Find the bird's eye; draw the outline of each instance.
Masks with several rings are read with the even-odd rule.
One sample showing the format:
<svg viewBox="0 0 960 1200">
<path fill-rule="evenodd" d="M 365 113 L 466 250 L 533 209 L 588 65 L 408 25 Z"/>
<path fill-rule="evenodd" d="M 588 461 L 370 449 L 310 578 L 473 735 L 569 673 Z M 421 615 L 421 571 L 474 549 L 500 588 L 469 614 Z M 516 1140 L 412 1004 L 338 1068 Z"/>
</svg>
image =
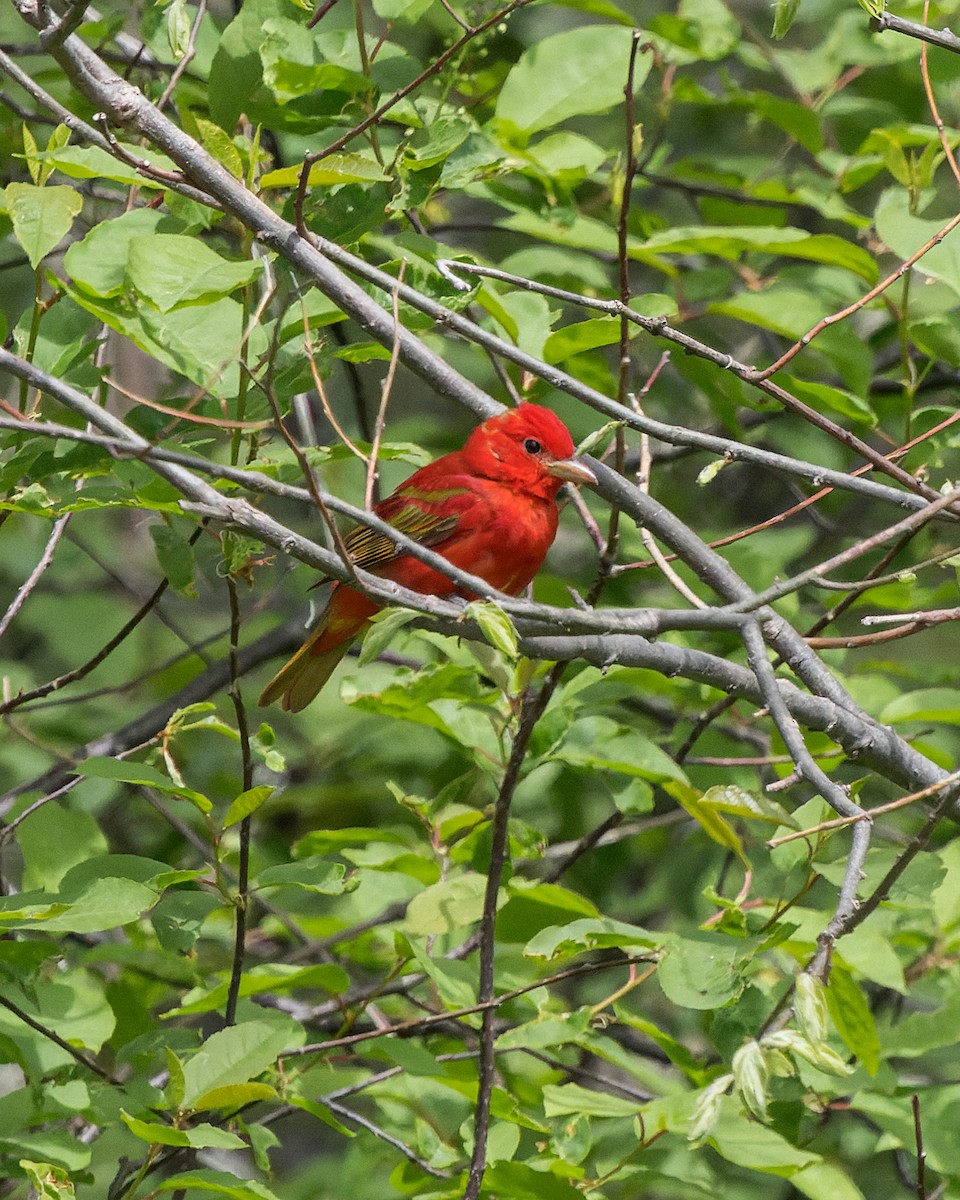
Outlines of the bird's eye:
<svg viewBox="0 0 960 1200">
<path fill-rule="evenodd" d="M 526 451 L 532 455 L 540 454 L 543 448 L 540 442 L 532 438 L 528 438 L 523 441 L 523 446 Z"/>
</svg>

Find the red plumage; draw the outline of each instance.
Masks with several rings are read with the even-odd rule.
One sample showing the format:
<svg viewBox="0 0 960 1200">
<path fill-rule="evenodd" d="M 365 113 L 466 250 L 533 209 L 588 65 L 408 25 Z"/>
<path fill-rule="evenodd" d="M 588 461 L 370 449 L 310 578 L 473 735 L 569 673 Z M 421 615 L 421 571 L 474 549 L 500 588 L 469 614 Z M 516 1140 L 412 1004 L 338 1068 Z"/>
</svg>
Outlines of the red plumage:
<svg viewBox="0 0 960 1200">
<path fill-rule="evenodd" d="M 591 470 L 573 456 L 573 439 L 559 418 L 547 408 L 525 403 L 488 420 L 472 432 L 463 447 L 423 467 L 373 509 L 379 518 L 500 591 L 519 594 L 533 579 L 555 537 L 558 520 L 556 497 L 564 482 L 595 483 Z M 379 605 L 347 584 L 334 583 L 328 607 L 305 643 L 265 688 L 259 703 L 264 706 L 282 697 L 285 710 L 299 711 L 314 698 Z M 402 551 L 386 536 L 359 525 L 346 536 L 346 546 L 357 566 L 423 594 L 469 596 L 441 572 Z"/>
</svg>

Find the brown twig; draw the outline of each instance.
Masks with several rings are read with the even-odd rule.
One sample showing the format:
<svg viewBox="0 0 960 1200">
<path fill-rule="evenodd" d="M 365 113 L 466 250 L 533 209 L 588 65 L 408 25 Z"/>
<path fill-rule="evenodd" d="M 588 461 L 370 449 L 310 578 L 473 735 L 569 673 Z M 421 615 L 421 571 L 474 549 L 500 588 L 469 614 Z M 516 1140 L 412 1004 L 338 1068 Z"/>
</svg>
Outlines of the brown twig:
<svg viewBox="0 0 960 1200">
<path fill-rule="evenodd" d="M 520 715 L 509 758 L 495 806 L 492 826 L 490 860 L 479 933 L 480 952 L 478 1002 L 486 1004 L 493 1000 L 495 993 L 494 955 L 496 917 L 500 885 L 507 852 L 509 812 L 531 736 L 560 680 L 564 665 L 558 664 L 553 667 L 545 682 L 537 692 L 528 692 L 521 702 Z M 494 1044 L 496 1009 L 487 1006 L 483 1012 L 480 1041 L 478 1093 L 474 1111 L 474 1143 L 463 1200 L 477 1200 L 486 1168 L 486 1148 L 495 1066 Z"/>
<path fill-rule="evenodd" d="M 44 697 L 86 676 L 109 657 L 154 609 L 169 587 L 169 579 L 165 577 L 150 596 L 112 638 L 94 655 L 80 666 L 30 691 L 22 692 L 0 704 L 0 716 L 25 704 Z M 191 535 L 188 544 L 193 546 L 205 528 L 201 524 Z"/>
<path fill-rule="evenodd" d="M 0 996 L 0 1005 L 32 1029 L 67 1053 L 72 1059 L 111 1085 L 119 1088 L 120 1082 L 91 1057 L 61 1037 L 53 1030 L 40 1022 L 5 996 Z"/>
<path fill-rule="evenodd" d="M 0 638 L 4 635 L 30 595 L 37 586 L 52 562 L 54 554 L 70 520 L 71 514 L 67 513 L 56 519 L 49 535 L 43 551 L 37 563 L 17 592 L 0 621 Z"/>
<path fill-rule="evenodd" d="M 393 293 L 393 315 L 397 335 L 394 339 L 387 371 L 383 384 L 367 464 L 364 497 L 364 507 L 369 510 L 373 507 L 378 479 L 377 459 L 385 425 L 386 411 L 389 401 L 399 361 L 399 331 L 400 327 L 398 294 L 396 288 Z M 397 284 L 402 283 L 406 263 L 402 260 Z"/>
<path fill-rule="evenodd" d="M 247 919 L 249 908 L 249 854 L 252 815 L 241 819 L 239 831 L 239 856 L 236 897 L 234 901 L 235 913 L 235 928 L 234 947 L 224 1020 L 227 1027 L 235 1023 L 245 952 Z M 248 791 L 253 786 L 253 766 L 248 723 L 240 685 L 240 671 L 239 654 L 241 623 L 236 581 L 228 566 L 226 581 L 230 607 L 230 679 L 229 694 L 234 708 L 240 741 L 241 756 L 242 792 Z"/>
<path fill-rule="evenodd" d="M 914 793 L 850 816 L 841 817 L 825 821 L 803 830 L 790 832 L 767 841 L 768 848 L 772 849 L 789 842 L 847 826 L 858 821 L 872 820 L 891 811 L 895 811 L 936 794 L 960 781 L 960 772 L 955 772 L 937 783 Z"/>
</svg>

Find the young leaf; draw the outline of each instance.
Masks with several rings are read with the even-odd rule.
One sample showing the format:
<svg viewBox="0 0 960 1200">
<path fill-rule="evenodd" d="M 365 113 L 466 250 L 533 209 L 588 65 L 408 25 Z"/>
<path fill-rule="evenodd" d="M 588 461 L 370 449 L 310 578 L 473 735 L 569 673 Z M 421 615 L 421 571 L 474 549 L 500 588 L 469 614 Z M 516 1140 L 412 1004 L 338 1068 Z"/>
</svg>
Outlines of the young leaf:
<svg viewBox="0 0 960 1200">
<path fill-rule="evenodd" d="M 276 789 L 269 785 L 260 785 L 239 794 L 231 804 L 224 819 L 223 829 L 226 829 L 239 822 L 259 809 L 274 793 Z"/>
<path fill-rule="evenodd" d="M 63 185 L 41 187 L 31 184 L 13 182 L 6 186 L 6 204 L 13 226 L 14 235 L 26 254 L 32 267 L 36 268 L 47 254 L 57 246 L 72 228 L 75 219 L 82 209 L 82 197 L 74 188 Z"/>
<path fill-rule="evenodd" d="M 132 1116 L 121 1108 L 120 1113 L 121 1120 L 134 1135 L 151 1145 L 162 1145 L 179 1147 L 228 1149 L 245 1149 L 245 1144 L 242 1139 L 226 1130 L 215 1127 L 209 1124 L 201 1124 L 187 1128 L 177 1128 L 166 1124 L 145 1122 Z"/>
<path fill-rule="evenodd" d="M 475 620 L 487 641 L 511 661 L 515 661 L 519 657 L 518 634 L 509 615 L 496 602 L 476 600 L 466 605 L 463 614 L 463 620 Z"/>
<path fill-rule="evenodd" d="M 781 40 L 789 30 L 794 21 L 800 6 L 800 0 L 776 0 L 772 33 L 773 40 Z"/>
<path fill-rule="evenodd" d="M 46 1162 L 37 1162 L 26 1159 L 19 1159 L 19 1165 L 30 1181 L 37 1200 L 75 1200 L 75 1190 L 66 1170 Z"/>
</svg>

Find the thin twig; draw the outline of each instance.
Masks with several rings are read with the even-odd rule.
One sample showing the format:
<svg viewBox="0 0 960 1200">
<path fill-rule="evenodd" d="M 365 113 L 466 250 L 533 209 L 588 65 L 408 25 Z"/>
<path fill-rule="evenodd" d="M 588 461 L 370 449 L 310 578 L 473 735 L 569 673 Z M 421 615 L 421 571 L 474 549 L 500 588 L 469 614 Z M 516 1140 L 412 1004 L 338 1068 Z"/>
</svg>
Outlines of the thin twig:
<svg viewBox="0 0 960 1200">
<path fill-rule="evenodd" d="M 900 279 L 927 254 L 944 240 L 960 223 L 960 212 L 946 223 L 916 251 L 901 263 L 899 267 L 851 304 L 821 319 L 776 360 L 766 368 L 757 372 L 755 377 L 758 382 L 767 380 L 785 366 L 823 331 L 845 320 L 862 309 L 872 300 L 881 295 Z"/>
<path fill-rule="evenodd" d="M 91 1057 L 61 1037 L 52 1029 L 41 1023 L 7 997 L 0 995 L 0 1005 L 32 1029 L 67 1053 L 72 1059 L 111 1085 L 119 1087 L 121 1083 Z"/>
<path fill-rule="evenodd" d="M 901 877 L 915 857 L 926 848 L 934 832 L 956 802 L 957 788 L 953 786 L 944 789 L 940 800 L 921 829 L 902 852 L 872 893 L 838 922 L 834 935 L 835 939 L 845 935 L 861 924 L 889 896 L 890 888 Z M 855 830 L 865 828 L 865 825 L 858 825 Z"/>
<path fill-rule="evenodd" d="M 767 846 L 772 849 L 783 844 L 847 826 L 861 820 L 873 820 L 878 816 L 897 810 L 936 794 L 960 781 L 960 772 L 955 772 L 937 783 L 898 799 L 852 815 L 840 817 L 823 822 L 803 830 L 793 831 L 767 841 Z"/>
<path fill-rule="evenodd" d="M 165 577 L 151 595 L 111 639 L 93 656 L 80 666 L 30 691 L 21 692 L 0 704 L 0 716 L 9 712 L 24 704 L 44 697 L 88 675 L 112 653 L 155 608 L 169 587 L 169 579 Z M 192 546 L 200 536 L 204 528 L 201 524 L 191 535 L 188 544 Z"/>
<path fill-rule="evenodd" d="M 158 109 L 162 111 L 166 106 L 177 84 L 196 54 L 196 43 L 199 32 L 206 10 L 206 0 L 198 0 L 196 14 L 191 27 L 186 48 L 180 60 L 172 72 L 165 88 L 160 97 L 156 102 Z"/>
<path fill-rule="evenodd" d="M 373 506 L 378 479 L 377 460 L 385 424 L 387 406 L 390 398 L 399 360 L 399 331 L 400 327 L 398 294 L 396 288 L 393 293 L 393 316 L 397 333 L 392 348 L 387 372 L 383 383 L 367 465 L 364 496 L 364 507 L 370 510 Z M 402 282 L 406 262 L 405 258 L 401 263 L 398 282 Z"/>
<path fill-rule="evenodd" d="M 479 932 L 480 953 L 478 1003 L 485 1004 L 493 1000 L 495 993 L 494 957 L 496 916 L 501 881 L 507 852 L 509 813 L 523 762 L 535 727 L 560 681 L 563 666 L 558 664 L 552 670 L 539 690 L 524 697 L 510 755 L 495 806 L 492 824 L 490 860 Z M 489 1007 L 483 1011 L 480 1042 L 478 1093 L 474 1111 L 474 1143 L 463 1200 L 477 1200 L 486 1168 L 486 1148 L 495 1066 L 495 1008 Z"/>
<path fill-rule="evenodd" d="M 50 566 L 58 544 L 62 537 L 72 514 L 68 513 L 56 518 L 43 551 L 36 565 L 19 589 L 0 621 L 0 639 L 4 635 L 19 612 Z"/>
<path fill-rule="evenodd" d="M 960 607 L 895 614 L 871 615 L 861 618 L 861 623 L 868 626 L 892 623 L 902 621 L 909 621 L 921 626 L 932 625 L 960 620 Z"/>
<path fill-rule="evenodd" d="M 916 1190 L 917 1200 L 927 1200 L 925 1174 L 926 1154 L 924 1146 L 921 1117 L 921 1107 L 919 1094 L 915 1093 L 911 1096 L 917 1163 Z"/>
<path fill-rule="evenodd" d="M 755 595 L 743 605 L 736 605 L 742 612 L 771 603 L 807 585 L 816 585 L 819 578 L 840 568 L 875 549 L 921 528 L 939 512 L 952 506 L 960 499 L 960 488 L 956 488 L 930 502 L 927 507 L 859 542 L 846 550 L 787 580 L 782 581 Z"/>
<path fill-rule="evenodd" d="M 438 1179 L 451 1179 L 451 1173 L 434 1167 L 415 1152 L 408 1145 L 368 1118 L 327 1096 L 322 1098 L 320 1102 L 328 1107 L 332 1112 L 365 1129 L 377 1138 L 395 1148 L 406 1158 L 427 1174 Z"/>
<path fill-rule="evenodd" d="M 242 978 L 246 940 L 246 930 L 250 899 L 249 892 L 249 853 L 252 815 L 247 815 L 240 821 L 239 836 L 239 856 L 237 886 L 235 901 L 235 938 L 230 980 L 225 1008 L 225 1024 L 229 1026 L 235 1023 L 237 1006 Z M 240 643 L 240 614 L 236 581 L 228 567 L 226 582 L 230 606 L 230 683 L 229 692 L 234 708 L 240 741 L 242 776 L 242 792 L 249 791 L 253 784 L 253 766 L 248 723 L 240 685 L 239 647 Z"/>
</svg>

